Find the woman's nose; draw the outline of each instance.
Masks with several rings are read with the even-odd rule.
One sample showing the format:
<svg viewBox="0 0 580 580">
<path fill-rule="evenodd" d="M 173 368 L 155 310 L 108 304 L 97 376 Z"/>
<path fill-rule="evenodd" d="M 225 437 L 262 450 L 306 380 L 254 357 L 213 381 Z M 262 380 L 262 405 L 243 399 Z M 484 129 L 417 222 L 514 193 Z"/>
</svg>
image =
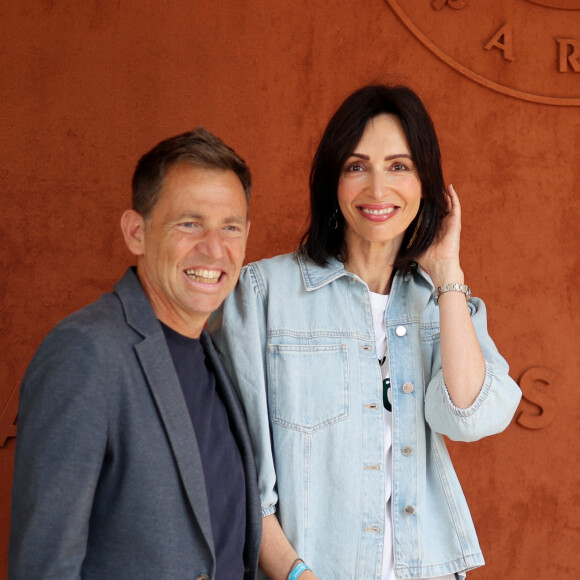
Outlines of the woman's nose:
<svg viewBox="0 0 580 580">
<path fill-rule="evenodd" d="M 369 186 L 371 195 L 376 199 L 380 199 L 383 197 L 386 185 L 386 177 L 382 171 L 373 171 L 370 176 L 370 182 Z"/>
</svg>

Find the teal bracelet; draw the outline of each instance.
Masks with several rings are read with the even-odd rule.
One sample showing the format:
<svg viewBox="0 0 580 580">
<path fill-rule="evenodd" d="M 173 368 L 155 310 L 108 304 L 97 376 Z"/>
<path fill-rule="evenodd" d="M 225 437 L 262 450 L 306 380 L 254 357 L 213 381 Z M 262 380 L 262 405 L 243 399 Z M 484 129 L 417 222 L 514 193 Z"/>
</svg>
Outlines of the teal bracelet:
<svg viewBox="0 0 580 580">
<path fill-rule="evenodd" d="M 296 567 L 292 569 L 288 576 L 287 580 L 297 580 L 301 574 L 307 570 L 311 570 L 310 569 L 304 562 L 300 562 Z"/>
</svg>

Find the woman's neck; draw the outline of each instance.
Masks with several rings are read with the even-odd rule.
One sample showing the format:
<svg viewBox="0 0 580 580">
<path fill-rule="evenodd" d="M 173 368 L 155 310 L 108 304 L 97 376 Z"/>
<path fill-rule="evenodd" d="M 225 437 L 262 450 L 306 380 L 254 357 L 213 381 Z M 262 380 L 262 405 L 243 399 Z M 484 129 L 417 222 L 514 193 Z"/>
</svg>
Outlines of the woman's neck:
<svg viewBox="0 0 580 580">
<path fill-rule="evenodd" d="M 355 274 L 361 278 L 367 285 L 370 291 L 379 294 L 389 294 L 393 275 L 393 267 L 398 251 L 391 248 L 385 252 L 385 247 L 381 251 L 373 250 L 362 252 L 358 249 L 348 247 L 348 259 L 344 265 L 346 270 Z"/>
<path fill-rule="evenodd" d="M 347 252 L 347 258 L 344 262 L 345 269 L 359 276 L 367 285 L 370 291 L 379 294 L 389 294 L 393 276 L 393 267 L 400 250 L 404 235 L 403 233 L 393 238 L 380 240 L 369 240 L 360 235 L 355 235 L 347 228 L 345 234 L 345 240 Z"/>
</svg>

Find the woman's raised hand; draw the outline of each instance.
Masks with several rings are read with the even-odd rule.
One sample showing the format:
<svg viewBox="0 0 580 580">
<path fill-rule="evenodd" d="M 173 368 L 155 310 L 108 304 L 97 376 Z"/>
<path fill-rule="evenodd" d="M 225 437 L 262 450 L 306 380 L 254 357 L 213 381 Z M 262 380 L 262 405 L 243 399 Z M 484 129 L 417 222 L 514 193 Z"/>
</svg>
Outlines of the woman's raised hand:
<svg viewBox="0 0 580 580">
<path fill-rule="evenodd" d="M 460 266 L 459 258 L 461 223 L 461 207 L 457 194 L 451 184 L 447 188 L 447 214 L 443 220 L 439 233 L 433 243 L 417 260 L 420 266 L 428 273 L 436 287 L 449 283 L 464 283 L 464 276 Z"/>
</svg>

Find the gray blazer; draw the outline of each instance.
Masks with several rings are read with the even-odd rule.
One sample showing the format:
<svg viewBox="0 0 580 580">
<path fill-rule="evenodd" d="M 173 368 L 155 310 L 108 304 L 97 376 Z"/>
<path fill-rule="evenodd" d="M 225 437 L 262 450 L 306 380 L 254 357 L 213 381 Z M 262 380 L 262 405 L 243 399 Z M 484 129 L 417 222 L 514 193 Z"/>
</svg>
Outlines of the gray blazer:
<svg viewBox="0 0 580 580">
<path fill-rule="evenodd" d="M 128 579 L 156 579 L 215 578 L 215 558 L 204 478 L 195 434 L 176 372 L 161 328 L 133 270 L 129 269 L 112 292 L 60 322 L 42 343 L 26 373 L 21 390 L 12 502 L 12 522 L 9 552 L 9 576 L 10 580 L 47 578 Z M 247 493 L 247 531 L 245 551 L 246 580 L 256 577 L 261 530 L 261 514 L 252 449 L 241 404 L 205 330 L 201 339 L 215 372 L 217 386 L 229 412 L 231 426 L 239 444 L 245 469 Z"/>
</svg>

